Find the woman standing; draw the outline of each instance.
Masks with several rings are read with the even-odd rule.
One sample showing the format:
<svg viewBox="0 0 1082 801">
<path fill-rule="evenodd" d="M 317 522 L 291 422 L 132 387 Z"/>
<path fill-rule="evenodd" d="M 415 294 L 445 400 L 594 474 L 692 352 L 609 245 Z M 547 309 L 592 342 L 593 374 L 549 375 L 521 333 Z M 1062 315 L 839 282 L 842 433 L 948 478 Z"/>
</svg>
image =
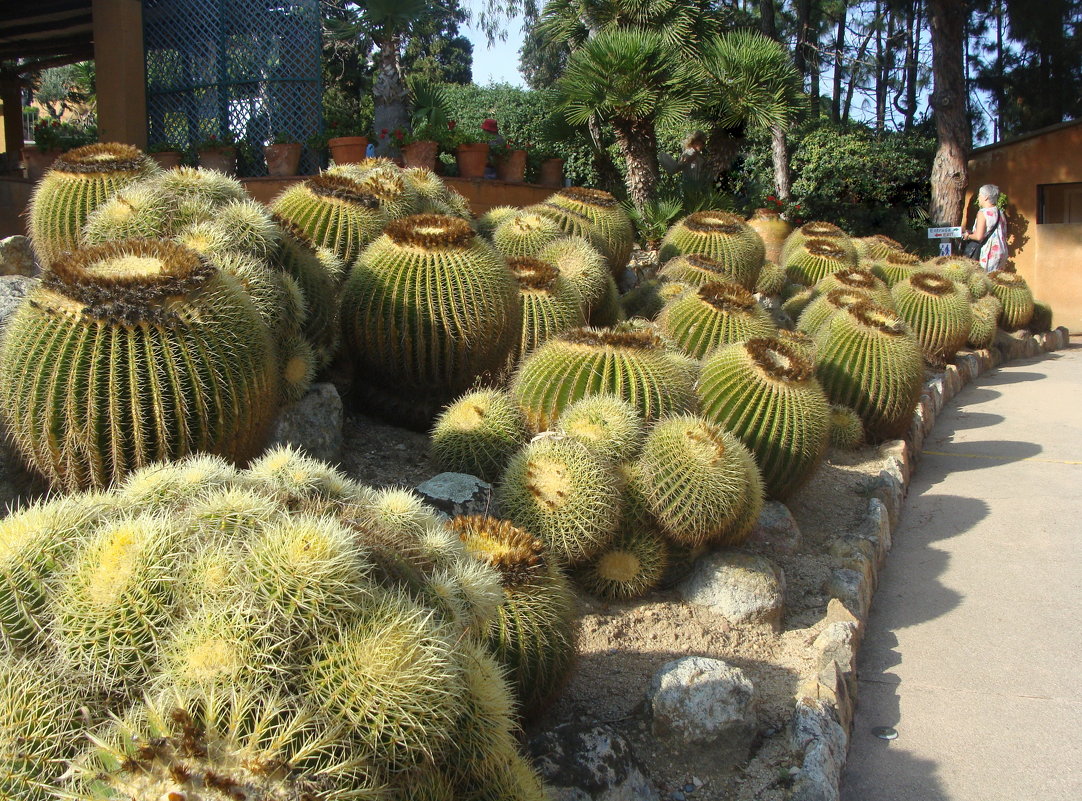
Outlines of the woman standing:
<svg viewBox="0 0 1082 801">
<path fill-rule="evenodd" d="M 1000 194 L 998 186 L 988 184 L 981 187 L 978 192 L 979 211 L 972 232 L 963 231 L 962 239 L 980 242 L 979 261 L 986 273 L 1006 268 L 1007 256 L 1006 227 L 1007 222 L 1004 214 L 997 206 Z"/>
</svg>

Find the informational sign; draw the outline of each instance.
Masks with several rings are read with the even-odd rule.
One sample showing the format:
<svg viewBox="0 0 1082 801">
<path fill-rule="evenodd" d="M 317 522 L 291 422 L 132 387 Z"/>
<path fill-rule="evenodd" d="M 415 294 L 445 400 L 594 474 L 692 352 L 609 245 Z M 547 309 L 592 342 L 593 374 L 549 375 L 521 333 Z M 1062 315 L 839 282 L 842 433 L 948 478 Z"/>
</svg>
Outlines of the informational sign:
<svg viewBox="0 0 1082 801">
<path fill-rule="evenodd" d="M 939 246 L 939 250 L 940 256 L 948 256 L 948 257 L 952 255 L 952 242 L 941 242 Z"/>
<path fill-rule="evenodd" d="M 962 229 L 961 226 L 951 226 L 947 227 L 939 227 L 927 229 L 929 239 L 940 239 L 961 238 Z"/>
</svg>

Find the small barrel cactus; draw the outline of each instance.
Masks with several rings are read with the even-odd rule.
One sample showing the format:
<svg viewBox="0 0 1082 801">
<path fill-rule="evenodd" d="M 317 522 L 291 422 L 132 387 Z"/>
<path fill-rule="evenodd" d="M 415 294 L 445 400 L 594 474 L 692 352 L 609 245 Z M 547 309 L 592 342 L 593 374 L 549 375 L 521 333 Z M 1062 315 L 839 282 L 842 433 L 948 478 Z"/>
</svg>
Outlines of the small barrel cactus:
<svg viewBox="0 0 1082 801">
<path fill-rule="evenodd" d="M 504 221 L 520 213 L 521 209 L 519 207 L 507 205 L 499 205 L 489 209 L 478 217 L 476 221 L 476 225 L 478 233 L 491 240 L 493 232 Z"/>
<path fill-rule="evenodd" d="M 569 187 L 557 191 L 546 200 L 547 205 L 560 208 L 582 215 L 593 224 L 604 247 L 603 251 L 613 275 L 620 275 L 627 265 L 634 243 L 634 229 L 629 215 L 614 196 L 602 190 L 577 187 Z"/>
<path fill-rule="evenodd" d="M 834 289 L 840 289 L 864 292 L 877 304 L 889 307 L 893 306 L 893 301 L 890 290 L 882 280 L 870 271 L 862 268 L 844 269 L 827 275 L 815 285 L 815 290 L 821 294 L 825 294 Z"/>
<path fill-rule="evenodd" d="M 553 242 L 542 249 L 538 257 L 542 260 L 556 265 L 561 275 L 576 286 L 583 298 L 584 310 L 587 315 L 594 309 L 603 304 L 613 285 L 612 279 L 607 270 L 604 256 L 586 240 L 580 237 L 566 237 Z"/>
<path fill-rule="evenodd" d="M 501 479 L 497 497 L 500 507 L 512 522 L 541 539 L 552 554 L 564 565 L 575 565 L 589 559 L 612 540 L 620 521 L 620 482 L 614 465 L 582 444 L 570 438 L 548 435 L 528 443 L 510 461 Z"/>
<path fill-rule="evenodd" d="M 513 379 L 512 391 L 525 411 L 529 427 L 535 431 L 546 431 L 568 405 L 588 395 L 609 394 L 629 400 L 648 422 L 665 414 L 695 409 L 694 373 L 653 328 L 632 328 L 628 323 L 614 329 L 579 328 L 569 331 L 547 342 L 522 361 Z"/>
<path fill-rule="evenodd" d="M 797 349 L 777 339 L 752 339 L 716 350 L 705 362 L 698 387 L 702 416 L 737 436 L 755 457 L 769 495 L 777 499 L 787 498 L 811 476 L 824 455 L 829 436 L 829 402 L 815 377 L 813 363 L 800 354 Z"/>
<path fill-rule="evenodd" d="M 469 392 L 446 407 L 437 419 L 431 433 L 431 453 L 436 463 L 444 470 L 475 475 L 489 482 L 496 481 L 511 458 L 528 440 L 525 418 L 513 397 L 501 390 L 483 389 Z"/>
<path fill-rule="evenodd" d="M 378 199 L 366 191 L 355 181 L 340 175 L 321 174 L 289 187 L 273 201 L 272 210 L 298 227 L 313 246 L 331 249 L 347 265 L 351 264 L 360 252 L 382 232 L 388 218 Z"/>
<path fill-rule="evenodd" d="M 517 281 L 520 306 L 521 331 L 517 347 L 513 348 L 509 356 L 509 364 L 513 366 L 521 359 L 549 339 L 566 330 L 584 325 L 583 302 L 581 294 L 575 286 L 561 275 L 558 269 L 550 263 L 527 257 L 510 257 L 508 264 Z"/>
<path fill-rule="evenodd" d="M 34 250 L 41 265 L 48 265 L 62 253 L 76 249 L 81 242 L 82 230 L 90 214 L 118 190 L 159 171 L 154 162 L 135 146 L 109 143 L 87 145 L 70 150 L 59 157 L 35 188 L 29 206 L 29 231 Z"/>
<path fill-rule="evenodd" d="M 967 341 L 972 323 L 968 290 L 963 286 L 938 273 L 917 270 L 908 278 L 895 284 L 891 291 L 897 312 L 909 324 L 920 344 L 926 360 L 933 366 L 941 366 L 947 363 Z"/>
<path fill-rule="evenodd" d="M 508 672 L 508 677 L 525 712 L 534 711 L 558 690 L 567 679 L 575 657 L 575 600 L 570 584 L 541 539 L 509 522 L 480 516 L 461 516 L 452 519 L 451 528 L 459 536 L 472 557 L 496 569 L 501 577 L 504 599 L 496 619 L 487 633 L 485 642 Z"/>
<path fill-rule="evenodd" d="M 864 237 L 854 238 L 852 242 L 857 252 L 859 262 L 861 263 L 883 259 L 891 253 L 905 252 L 904 246 L 890 237 L 880 234 Z"/>
<path fill-rule="evenodd" d="M 649 432 L 640 455 L 631 468 L 631 480 L 666 537 L 680 545 L 691 547 L 703 545 L 741 545 L 758 517 L 763 504 L 763 483 L 753 456 L 737 438 L 720 427 L 694 415 L 678 415 L 660 420 Z"/>
<path fill-rule="evenodd" d="M 919 343 L 909 327 L 897 313 L 870 303 L 856 305 L 835 314 L 816 336 L 816 370 L 818 378 L 831 402 L 848 406 L 862 417 L 868 439 L 874 442 L 901 436 L 908 428 L 920 394 L 923 378 L 923 358 Z"/>
<path fill-rule="evenodd" d="M 556 222 L 549 217 L 534 212 L 518 211 L 502 220 L 492 232 L 491 239 L 495 248 L 506 257 L 520 257 L 541 258 L 541 251 L 548 245 L 559 239 L 566 239 L 565 235 Z"/>
<path fill-rule="evenodd" d="M 1028 324 L 1028 329 L 1035 333 L 1044 333 L 1052 330 L 1053 326 L 1053 311 L 1050 305 L 1042 301 L 1035 300 L 1033 314 Z"/>
<path fill-rule="evenodd" d="M 818 295 L 803 308 L 797 321 L 797 330 L 812 336 L 839 310 L 850 307 L 857 303 L 869 301 L 873 299 L 866 293 L 860 290 L 838 289 L 833 289 L 823 294 Z"/>
<path fill-rule="evenodd" d="M 628 318 L 638 317 L 649 320 L 654 320 L 664 307 L 668 303 L 687 291 L 695 289 L 692 285 L 673 280 L 648 279 L 626 293 L 621 298 L 621 303 Z"/>
<path fill-rule="evenodd" d="M 754 287 L 754 293 L 765 296 L 776 296 L 781 294 L 788 280 L 785 270 L 779 265 L 773 262 L 767 261 L 763 265 Z"/>
<path fill-rule="evenodd" d="M 992 285 L 992 293 L 1003 304 L 997 324 L 1006 331 L 1013 331 L 1026 327 L 1033 314 L 1034 302 L 1032 293 L 1026 281 L 1019 274 L 1002 271 L 996 271 L 989 274 Z"/>
<path fill-rule="evenodd" d="M 520 334 L 520 312 L 515 279 L 504 259 L 478 236 L 463 219 L 437 215 L 416 215 L 395 221 L 360 255 L 343 288 L 341 307 L 343 343 L 370 386 L 393 397 L 425 403 L 416 420 L 426 426 L 440 406 L 470 387 L 478 376 L 501 369 Z M 385 404 L 382 413 L 393 414 L 394 410 Z"/>
<path fill-rule="evenodd" d="M 864 445 L 864 433 L 862 419 L 851 409 L 843 405 L 831 404 L 830 409 L 830 446 L 840 450 L 854 450 Z"/>
<path fill-rule="evenodd" d="M 575 572 L 575 580 L 592 594 L 607 600 L 629 600 L 643 596 L 659 584 L 668 566 L 668 545 L 664 538 L 648 528 L 628 528 L 622 526 L 615 539 L 585 565 Z"/>
<path fill-rule="evenodd" d="M 977 348 L 988 348 L 993 343 L 998 326 L 998 319 L 1002 309 L 1002 303 L 993 295 L 988 295 L 971 303 L 971 312 L 972 320 L 967 342 L 971 346 Z"/>
<path fill-rule="evenodd" d="M 872 273 L 883 280 L 889 288 L 908 277 L 918 268 L 920 263 L 918 257 L 902 252 L 892 252 L 880 260 L 870 262 L 865 265 Z"/>
<path fill-rule="evenodd" d="M 684 294 L 671 301 L 658 315 L 658 325 L 662 332 L 679 345 L 689 356 L 700 359 L 719 346 L 758 337 L 771 337 L 777 329 L 769 315 L 746 289 L 734 283 L 712 283 L 700 287 L 697 291 Z"/>
<path fill-rule="evenodd" d="M 169 242 L 134 240 L 87 248 L 55 264 L 9 324 L 0 357 L 4 422 L 23 456 L 55 486 L 71 489 L 108 485 L 141 465 L 198 451 L 216 453 L 238 461 L 251 457 L 260 446 L 279 403 L 277 354 L 268 329 L 239 284 L 189 250 Z"/>
<path fill-rule="evenodd" d="M 679 255 L 696 254 L 709 257 L 719 263 L 726 277 L 750 291 L 754 290 L 760 271 L 765 260 L 765 246 L 761 237 L 738 215 L 720 211 L 702 211 L 690 214 L 673 225 L 664 237 L 659 254 L 661 261 L 667 261 Z M 678 276 L 673 276 L 680 280 L 685 280 Z"/>
<path fill-rule="evenodd" d="M 644 434 L 643 420 L 639 412 L 627 401 L 612 395 L 591 395 L 577 401 L 566 408 L 556 421 L 556 430 L 561 434 L 578 441 L 596 453 L 616 464 L 628 461 L 636 455 L 641 445 Z"/>
</svg>

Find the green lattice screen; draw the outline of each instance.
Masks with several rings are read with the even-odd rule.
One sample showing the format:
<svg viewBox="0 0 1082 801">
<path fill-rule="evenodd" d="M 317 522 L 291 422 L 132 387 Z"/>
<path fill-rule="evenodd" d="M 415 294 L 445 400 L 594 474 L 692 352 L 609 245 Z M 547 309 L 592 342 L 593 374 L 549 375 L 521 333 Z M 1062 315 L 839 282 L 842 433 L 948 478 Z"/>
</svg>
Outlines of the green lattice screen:
<svg viewBox="0 0 1082 801">
<path fill-rule="evenodd" d="M 279 132 L 303 143 L 322 131 L 321 75 L 321 25 L 319 0 L 143 0 L 147 90 L 148 144 L 173 143 L 189 149 L 213 134 L 221 140 L 231 134 L 240 144 L 237 169 L 241 175 L 263 175 L 266 171 L 262 148 Z M 308 173 L 317 165 L 307 146 L 300 167 Z"/>
</svg>

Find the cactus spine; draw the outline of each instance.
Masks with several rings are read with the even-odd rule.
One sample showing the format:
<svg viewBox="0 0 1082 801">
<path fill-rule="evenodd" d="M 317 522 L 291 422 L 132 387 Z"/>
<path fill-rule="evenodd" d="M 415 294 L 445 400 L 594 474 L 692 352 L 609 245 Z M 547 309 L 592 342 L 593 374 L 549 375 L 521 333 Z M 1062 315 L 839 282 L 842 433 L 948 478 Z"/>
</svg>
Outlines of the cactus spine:
<svg viewBox="0 0 1082 801">
<path fill-rule="evenodd" d="M 791 250 L 784 263 L 788 278 L 793 282 L 811 287 L 830 274 L 857 267 L 855 259 L 836 239 L 807 239 Z"/>
<path fill-rule="evenodd" d="M 541 344 L 559 333 L 585 324 L 582 296 L 575 286 L 561 276 L 557 268 L 546 262 L 533 258 L 513 257 L 508 260 L 508 265 L 518 281 L 521 323 L 521 331 L 517 347 L 513 349 L 509 358 L 509 364 L 514 365 Z"/>
<path fill-rule="evenodd" d="M 558 191 L 548 198 L 545 204 L 581 215 L 590 221 L 604 246 L 603 251 L 609 263 L 611 273 L 616 277 L 622 273 L 628 262 L 634 243 L 634 231 L 630 217 L 612 194 L 601 190 L 576 187 L 569 187 Z"/>
<path fill-rule="evenodd" d="M 716 261 L 727 278 L 752 292 L 765 259 L 765 246 L 760 236 L 739 216 L 721 211 L 703 211 L 691 214 L 676 223 L 664 237 L 659 254 L 661 260 L 666 261 L 680 255 L 696 254 L 710 258 Z"/>
<path fill-rule="evenodd" d="M 827 275 L 815 285 L 815 290 L 821 294 L 825 294 L 834 289 L 840 289 L 864 292 L 876 303 L 883 306 L 892 307 L 893 301 L 890 290 L 883 281 L 868 270 L 861 268 L 843 270 Z"/>
<path fill-rule="evenodd" d="M 719 346 L 756 337 L 768 337 L 773 335 L 776 329 L 769 315 L 755 300 L 751 293 L 739 285 L 728 283 L 712 283 L 678 297 L 663 309 L 658 318 L 659 328 L 693 358 L 701 359 Z"/>
<path fill-rule="evenodd" d="M 780 500 L 788 497 L 810 477 L 823 457 L 829 437 L 829 404 L 814 374 L 814 365 L 794 348 L 777 339 L 751 339 L 718 350 L 705 362 L 698 388 L 703 416 L 738 437 L 755 457 L 769 495 Z"/>
<path fill-rule="evenodd" d="M 237 460 L 249 457 L 260 445 L 279 401 L 274 345 L 254 306 L 235 282 L 186 249 L 168 242 L 130 241 L 89 248 L 53 265 L 29 300 L 12 318 L 0 355 L 5 423 L 24 457 L 53 484 L 71 489 L 106 485 L 153 461 L 203 450 Z"/>
<path fill-rule="evenodd" d="M 559 239 L 564 239 L 565 235 L 555 221 L 541 214 L 520 211 L 502 220 L 492 233 L 491 239 L 495 248 L 506 257 L 520 257 L 541 258 L 541 252 L 548 245 Z"/>
<path fill-rule="evenodd" d="M 58 158 L 34 190 L 29 207 L 29 232 L 39 263 L 47 266 L 64 252 L 76 249 L 80 242 L 83 227 L 89 215 L 118 190 L 158 171 L 155 163 L 138 149 L 130 145 L 111 143 L 87 145 L 68 151 Z"/>
<path fill-rule="evenodd" d="M 631 403 L 648 422 L 666 413 L 687 411 L 695 407 L 694 376 L 684 361 L 668 347 L 654 329 L 625 327 L 612 329 L 575 328 L 545 343 L 521 363 L 513 379 L 512 391 L 525 412 L 529 427 L 535 431 L 547 430 L 563 410 L 573 402 L 589 395 L 609 394 L 623 398 Z"/>
<path fill-rule="evenodd" d="M 871 297 L 865 292 L 860 290 L 838 289 L 833 289 L 824 294 L 818 295 L 803 308 L 797 321 L 796 329 L 813 337 L 828 320 L 841 309 L 848 308 L 857 303 L 870 301 Z"/>
<path fill-rule="evenodd" d="M 272 204 L 272 210 L 298 227 L 314 246 L 330 249 L 346 264 L 351 264 L 361 250 L 379 236 L 387 221 L 387 214 L 380 205 L 379 200 L 365 190 L 355 181 L 341 175 L 322 174 L 308 179 L 285 190 Z"/>
<path fill-rule="evenodd" d="M 632 459 L 640 449 L 644 433 L 643 420 L 638 411 L 628 402 L 618 397 L 605 395 L 595 395 L 583 398 L 567 407 L 557 419 L 556 430 L 563 435 L 580 442 L 588 448 L 613 463 L 620 463 Z"/>
</svg>

